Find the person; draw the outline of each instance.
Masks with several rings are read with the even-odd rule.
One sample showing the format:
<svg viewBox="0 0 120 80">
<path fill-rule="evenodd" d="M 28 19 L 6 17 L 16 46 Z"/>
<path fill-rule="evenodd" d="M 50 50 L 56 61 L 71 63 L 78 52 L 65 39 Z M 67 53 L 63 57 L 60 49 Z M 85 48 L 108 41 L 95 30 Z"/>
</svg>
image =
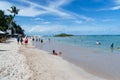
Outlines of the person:
<svg viewBox="0 0 120 80">
<path fill-rule="evenodd" d="M 53 51 L 53 55 L 57 55 L 56 51 L 54 49 Z"/>
<path fill-rule="evenodd" d="M 41 39 L 41 45 L 43 43 L 43 39 Z"/>
<path fill-rule="evenodd" d="M 49 37 L 48 40 L 49 44 L 51 40 L 50 39 Z"/>
<path fill-rule="evenodd" d="M 20 40 L 20 41 L 23 46 L 23 40 L 21 35 Z"/>
<path fill-rule="evenodd" d="M 38 38 L 36 38 L 36 43 L 38 40 Z"/>
<path fill-rule="evenodd" d="M 26 36 L 24 42 L 25 43 L 25 47 L 27 47 L 28 43 L 28 38 Z"/>
<path fill-rule="evenodd" d="M 63 52 L 56 53 L 55 49 L 54 51 L 53 49 L 53 55 L 60 55 L 61 57 L 62 53 Z"/>
<path fill-rule="evenodd" d="M 33 36 L 32 41 L 34 41 L 34 37 Z"/>
<path fill-rule="evenodd" d="M 110 47 L 111 47 L 112 50 L 114 47 L 114 43 L 112 43 Z"/>
<path fill-rule="evenodd" d="M 113 42 L 110 47 L 111 47 L 111 52 L 113 52 L 114 44 Z"/>
<path fill-rule="evenodd" d="M 96 44 L 97 45 L 101 45 L 101 44 L 97 39 Z"/>
<path fill-rule="evenodd" d="M 18 45 L 20 40 L 19 36 L 18 35 L 17 40 Z"/>
<path fill-rule="evenodd" d="M 39 37 L 39 41 L 40 43 L 40 39 Z"/>
</svg>

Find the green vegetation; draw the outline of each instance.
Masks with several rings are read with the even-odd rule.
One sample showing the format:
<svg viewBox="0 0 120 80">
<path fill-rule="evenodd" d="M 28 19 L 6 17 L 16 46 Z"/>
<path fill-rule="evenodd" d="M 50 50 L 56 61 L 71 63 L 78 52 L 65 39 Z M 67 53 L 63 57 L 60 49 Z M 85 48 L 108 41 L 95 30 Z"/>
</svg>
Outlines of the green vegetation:
<svg viewBox="0 0 120 80">
<path fill-rule="evenodd" d="M 14 20 L 15 16 L 18 14 L 19 10 L 20 9 L 18 9 L 14 6 L 12 6 L 10 10 L 9 8 L 8 11 L 12 14 L 10 15 L 5 15 L 3 10 L 0 10 L 0 30 L 6 32 L 8 31 L 6 30 L 11 30 L 12 31 L 12 35 L 15 34 L 20 34 L 24 35 L 24 31 L 21 27 L 21 26 L 17 24 Z"/>
<path fill-rule="evenodd" d="M 70 34 L 63 33 L 55 35 L 55 37 L 64 37 L 73 36 L 75 35 Z"/>
</svg>

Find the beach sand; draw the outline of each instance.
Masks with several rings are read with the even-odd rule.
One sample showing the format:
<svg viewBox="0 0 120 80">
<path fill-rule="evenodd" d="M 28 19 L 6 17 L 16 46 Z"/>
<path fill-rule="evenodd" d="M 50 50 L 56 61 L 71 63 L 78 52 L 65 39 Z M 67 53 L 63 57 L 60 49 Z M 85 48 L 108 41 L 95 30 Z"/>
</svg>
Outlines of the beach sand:
<svg viewBox="0 0 120 80">
<path fill-rule="evenodd" d="M 31 71 L 33 72 L 31 77 L 30 80 L 92 80 L 90 79 L 91 77 L 92 76 L 87 77 L 89 76 L 86 77 L 85 75 L 87 74 L 83 71 L 85 70 L 80 69 L 82 70 L 78 69 L 82 72 L 79 72 L 77 67 L 74 66 L 76 65 L 71 64 L 66 61 L 61 58 L 63 57 L 53 55 L 48 53 L 49 52 L 47 52 L 40 50 L 37 49 L 32 46 L 29 45 L 28 47 L 22 47 L 21 45 L 19 52 L 25 56 L 26 57 L 26 61 L 27 65 L 29 65 Z"/>
<path fill-rule="evenodd" d="M 108 52 L 101 51 L 94 49 L 87 48 L 78 46 L 71 45 L 60 43 L 56 43 L 58 42 L 51 41 L 51 43 L 50 43 L 46 41 L 46 43 L 44 40 L 44 44 L 41 46 L 40 42 L 36 42 L 32 43 L 34 44 L 36 48 L 44 50 L 51 52 L 52 52 L 53 49 L 57 50 L 55 51 L 57 52 L 61 51 L 63 54 L 62 53 L 62 58 L 79 67 L 83 69 L 89 73 L 99 77 L 101 77 L 99 79 L 102 80 L 103 79 L 100 79 L 101 78 L 105 78 L 107 80 L 119 80 L 120 78 L 120 54 L 110 53 L 106 53 Z M 99 80 L 97 79 L 96 79 L 94 80 Z M 94 78 L 93 76 L 92 78 Z"/>
<path fill-rule="evenodd" d="M 9 39 L 11 40 L 7 40 L 6 43 L 0 43 L 0 80 L 29 80 L 29 79 L 32 74 L 31 70 L 30 70 L 28 65 L 26 64 L 26 60 L 25 56 L 22 56 L 24 55 L 18 53 L 19 47 L 21 45 L 17 45 L 17 43 L 15 39 Z"/>
<path fill-rule="evenodd" d="M 94 75 L 89 74 L 82 69 L 81 69 L 70 63 L 66 61 L 59 56 L 52 55 L 47 52 L 40 50 L 39 50 L 35 48 L 30 44 L 26 47 L 23 45 L 17 44 L 16 39 L 11 39 L 4 43 L 0 43 L 0 80 L 99 80 L 98 78 L 93 76 Z"/>
</svg>

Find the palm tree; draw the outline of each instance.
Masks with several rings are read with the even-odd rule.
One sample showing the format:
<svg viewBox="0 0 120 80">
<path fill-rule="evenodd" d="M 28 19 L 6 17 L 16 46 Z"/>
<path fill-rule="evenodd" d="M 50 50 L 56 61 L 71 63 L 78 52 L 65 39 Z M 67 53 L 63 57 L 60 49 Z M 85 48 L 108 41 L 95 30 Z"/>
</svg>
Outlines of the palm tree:
<svg viewBox="0 0 120 80">
<path fill-rule="evenodd" d="M 18 15 L 19 10 L 20 9 L 18 9 L 14 6 L 12 6 L 10 11 L 10 9 L 7 10 L 12 13 L 13 13 L 13 19 L 16 15 L 17 13 Z"/>
<path fill-rule="evenodd" d="M 12 27 L 15 33 L 15 31 L 16 31 L 14 27 L 12 25 L 13 21 L 14 23 L 14 19 L 16 15 L 17 13 L 18 15 L 19 10 L 20 9 L 18 9 L 14 6 L 12 6 L 10 11 L 10 9 L 7 10 L 11 13 L 13 13 L 13 16 L 9 16 L 11 17 L 9 18 L 13 20 L 10 20 L 9 28 L 11 28 Z"/>
</svg>

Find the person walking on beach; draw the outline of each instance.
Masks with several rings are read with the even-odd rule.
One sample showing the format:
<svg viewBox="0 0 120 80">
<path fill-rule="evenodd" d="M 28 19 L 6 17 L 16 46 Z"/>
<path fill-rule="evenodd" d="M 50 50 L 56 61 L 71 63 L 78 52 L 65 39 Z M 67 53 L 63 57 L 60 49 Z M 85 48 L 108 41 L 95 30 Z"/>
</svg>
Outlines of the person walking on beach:
<svg viewBox="0 0 120 80">
<path fill-rule="evenodd" d="M 19 36 L 18 35 L 17 40 L 18 45 L 20 40 Z"/>
<path fill-rule="evenodd" d="M 33 36 L 32 41 L 34 41 L 35 40 Z"/>
<path fill-rule="evenodd" d="M 27 47 L 28 43 L 28 38 L 26 36 L 24 42 L 25 43 L 25 47 Z"/>
<path fill-rule="evenodd" d="M 23 40 L 21 35 L 20 40 L 22 46 L 23 44 Z"/>
</svg>

